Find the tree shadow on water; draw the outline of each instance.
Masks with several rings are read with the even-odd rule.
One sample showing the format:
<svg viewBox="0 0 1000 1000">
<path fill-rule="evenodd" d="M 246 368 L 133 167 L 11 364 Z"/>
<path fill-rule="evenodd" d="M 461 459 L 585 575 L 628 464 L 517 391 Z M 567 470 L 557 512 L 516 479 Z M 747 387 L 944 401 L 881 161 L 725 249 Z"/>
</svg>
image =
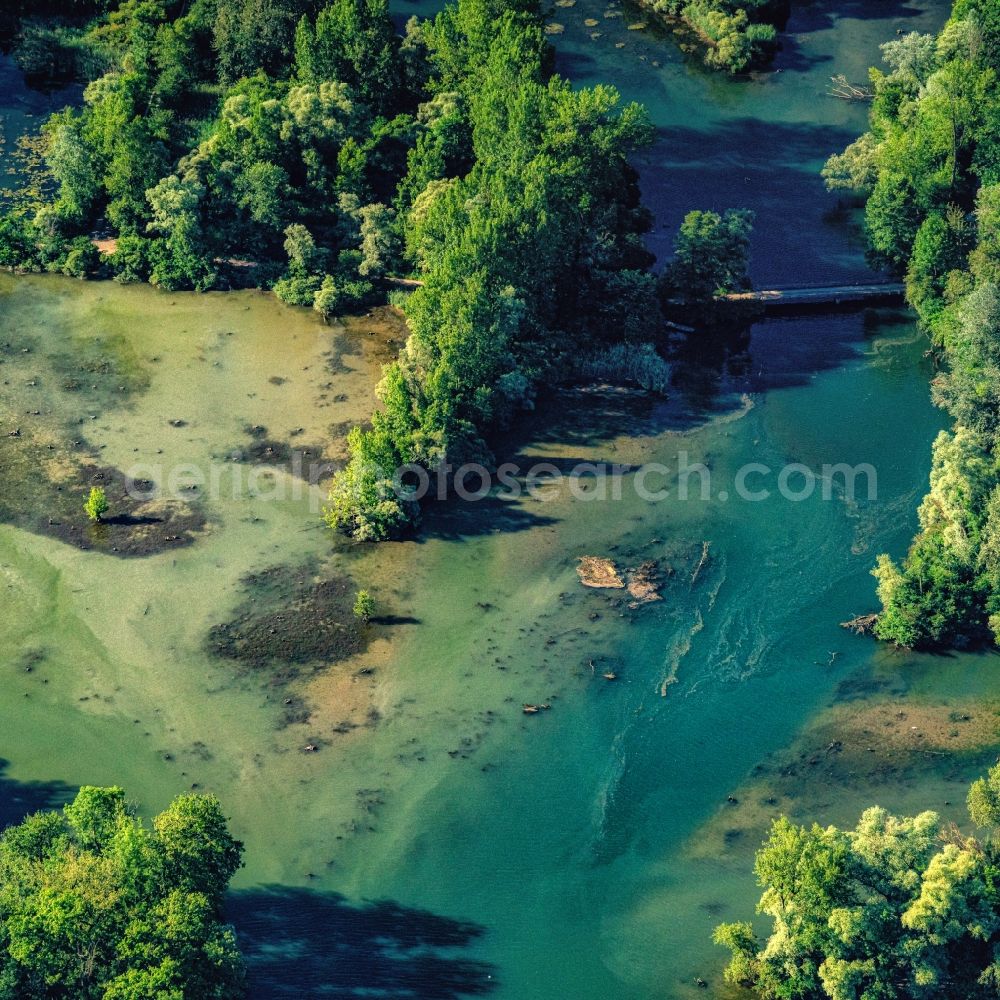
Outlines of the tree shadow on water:
<svg viewBox="0 0 1000 1000">
<path fill-rule="evenodd" d="M 480 482 L 474 475 L 467 484 L 471 500 L 451 495 L 443 502 L 432 500 L 424 507 L 423 518 L 416 540 L 438 539 L 455 540 L 495 534 L 508 534 L 558 524 L 555 518 L 526 509 L 520 502 L 501 499 L 494 495 L 479 496 Z"/>
<path fill-rule="evenodd" d="M 59 781 L 41 781 L 21 782 L 3 776 L 10 766 L 10 761 L 0 758 L 0 830 L 19 823 L 30 814 L 44 810 L 58 808 L 71 800 L 78 790 Z"/>
<path fill-rule="evenodd" d="M 338 894 L 267 885 L 258 889 L 231 893 L 227 905 L 229 919 L 234 923 L 248 967 L 249 998 L 261 1000 L 373 997 L 420 1000 L 451 1000 L 488 996 L 498 986 L 493 965 L 457 954 L 482 936 L 484 927 L 384 901 L 354 905 Z"/>
</svg>

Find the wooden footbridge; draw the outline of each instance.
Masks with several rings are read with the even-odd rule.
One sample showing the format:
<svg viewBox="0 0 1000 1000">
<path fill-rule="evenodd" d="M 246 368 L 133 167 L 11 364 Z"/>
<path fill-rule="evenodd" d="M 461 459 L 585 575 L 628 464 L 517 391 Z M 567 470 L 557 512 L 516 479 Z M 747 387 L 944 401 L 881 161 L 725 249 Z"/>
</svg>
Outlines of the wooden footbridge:
<svg viewBox="0 0 1000 1000">
<path fill-rule="evenodd" d="M 821 312 L 845 311 L 872 305 L 897 305 L 905 303 L 905 285 L 895 283 L 870 283 L 843 286 L 791 288 L 730 293 L 722 297 L 723 301 L 760 303 L 767 315 L 785 315 Z"/>
</svg>

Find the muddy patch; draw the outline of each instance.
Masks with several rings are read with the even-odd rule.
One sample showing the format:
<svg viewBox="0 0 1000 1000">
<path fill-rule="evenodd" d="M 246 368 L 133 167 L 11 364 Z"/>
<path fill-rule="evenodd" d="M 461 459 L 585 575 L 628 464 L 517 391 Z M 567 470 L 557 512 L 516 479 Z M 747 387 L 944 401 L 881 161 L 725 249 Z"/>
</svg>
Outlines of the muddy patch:
<svg viewBox="0 0 1000 1000">
<path fill-rule="evenodd" d="M 150 500 L 153 484 L 138 484 L 141 490 L 129 492 L 130 483 L 121 471 L 100 462 L 100 452 L 87 443 L 84 427 L 108 406 L 120 406 L 149 387 L 148 373 L 123 337 L 110 335 L 73 341 L 72 348 L 44 354 L 32 338 L 14 331 L 0 345 L 0 383 L 12 390 L 0 396 L 0 466 L 4 474 L 0 495 L 0 521 L 77 547 L 120 557 L 143 557 L 193 543 L 207 526 L 207 517 L 197 502 Z M 83 508 L 92 487 L 105 489 L 110 510 L 100 523 L 91 523 Z"/>
<path fill-rule="evenodd" d="M 88 451 L 72 451 L 43 431 L 4 427 L 0 429 L 0 466 L 4 471 L 4 485 L 0 495 L 0 521 L 40 534 L 49 536 L 78 548 L 120 557 L 144 557 L 194 543 L 207 527 L 207 518 L 201 506 L 194 502 L 145 499 L 154 484 L 142 483 L 136 497 L 128 489 L 132 484 L 119 469 L 99 465 Z M 105 489 L 110 509 L 100 523 L 90 523 L 83 506 L 92 487 Z"/>
<path fill-rule="evenodd" d="M 327 456 L 325 447 L 320 445 L 278 440 L 270 436 L 268 429 L 262 425 L 253 425 L 244 429 L 249 440 L 228 450 L 218 458 L 247 464 L 275 469 L 314 485 L 329 480 L 343 463 L 332 460 Z M 297 438 L 304 433 L 302 428 L 294 428 L 289 433 L 290 438 Z"/>
<path fill-rule="evenodd" d="M 135 393 L 145 391 L 149 386 L 149 375 L 122 337 L 108 337 L 75 343 L 73 352 L 56 352 L 49 354 L 47 360 L 62 391 L 81 394 L 98 399 L 103 406 L 120 401 Z"/>
<path fill-rule="evenodd" d="M 364 649 L 369 641 L 370 628 L 356 619 L 352 611 L 358 588 L 349 577 L 322 575 L 314 564 L 299 567 L 277 566 L 244 578 L 242 586 L 244 598 L 231 621 L 212 626 L 206 640 L 208 651 L 215 657 L 232 661 L 248 672 L 265 674 L 273 683 L 284 683 L 352 656 Z M 289 721 L 301 715 L 302 706 L 294 706 Z"/>
<path fill-rule="evenodd" d="M 363 315 L 345 317 L 343 323 L 346 335 L 345 341 L 338 339 L 335 343 L 335 354 L 338 349 L 342 352 L 349 346 L 353 338 L 363 336 L 370 339 L 376 346 L 377 355 L 376 359 L 387 363 L 395 360 L 409 336 L 409 329 L 404 315 L 401 310 L 393 306 L 380 306 Z"/>
</svg>

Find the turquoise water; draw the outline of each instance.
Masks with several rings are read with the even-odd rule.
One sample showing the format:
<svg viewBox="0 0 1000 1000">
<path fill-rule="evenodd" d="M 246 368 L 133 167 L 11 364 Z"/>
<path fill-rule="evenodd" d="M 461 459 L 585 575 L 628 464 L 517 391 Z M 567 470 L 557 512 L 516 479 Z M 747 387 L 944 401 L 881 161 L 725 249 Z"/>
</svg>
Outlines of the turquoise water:
<svg viewBox="0 0 1000 1000">
<path fill-rule="evenodd" d="M 274 500 L 227 457 L 257 423 L 276 441 L 323 441 L 327 458 L 341 454 L 343 427 L 366 413 L 379 362 L 391 352 L 373 321 L 334 330 L 258 294 L 173 295 L 51 278 L 0 280 L 1 340 L 30 338 L 33 353 L 1 355 L 0 418 L 25 424 L 24 441 L 55 444 L 39 471 L 56 482 L 74 460 L 68 442 L 82 416 L 88 443 L 107 465 L 228 461 L 225 494 L 201 498 L 209 527 L 192 545 L 128 561 L 9 525 L 0 527 L 0 574 L 7 598 L 0 626 L 0 744 L 9 814 L 84 782 L 121 782 L 149 810 L 194 784 L 219 792 L 248 853 L 231 901 L 251 964 L 253 997 L 391 996 L 650 1000 L 690 996 L 725 995 L 712 926 L 753 912 L 752 854 L 776 803 L 803 821 L 847 822 L 874 800 L 897 810 L 933 807 L 957 818 L 965 784 L 995 749 L 993 656 L 917 657 L 892 653 L 837 627 L 874 604 L 874 555 L 905 550 L 927 478 L 930 443 L 944 421 L 928 402 L 926 344 L 904 312 L 765 322 L 721 364 L 690 371 L 669 407 L 621 394 L 583 393 L 557 401 L 525 428 L 517 460 L 555 462 L 704 463 L 713 474 L 709 499 L 672 497 L 654 504 L 637 496 L 628 477 L 620 500 L 579 500 L 561 483 L 539 497 L 432 508 L 421 539 L 369 549 L 337 542 L 318 525 L 320 487 Z M 583 0 L 553 15 L 566 29 L 554 37 L 563 69 L 581 82 L 608 80 L 648 106 L 661 136 L 641 161 L 646 198 L 658 214 L 652 245 L 662 256 L 678 220 L 691 207 L 755 208 L 754 273 L 758 283 L 836 283 L 866 274 L 855 221 L 821 190 L 818 165 L 862 129 L 865 109 L 824 96 L 828 77 L 840 71 L 857 80 L 896 28 L 932 30 L 945 18 L 945 3 L 862 5 L 804 4 L 774 73 L 736 83 L 705 73 L 663 38 L 636 31 Z M 373 591 L 381 607 L 367 651 L 280 686 L 211 657 L 205 636 L 246 598 L 246 574 L 278 565 L 346 576 Z M 878 495 L 746 502 L 735 497 L 735 473 L 748 462 L 872 465 Z M 787 764 L 832 729 L 850 750 L 885 705 L 908 714 L 906 732 L 877 740 L 877 768 L 793 773 Z M 626 567 L 656 558 L 665 574 L 661 601 L 633 610 L 616 593 L 581 588 L 575 566 L 582 555 L 610 556 Z M 126 397 L 61 388 L 59 358 L 94 346 L 115 351 L 139 388 Z M 911 721 L 948 749 L 950 711 L 976 703 L 979 730 L 944 753 L 903 750 Z M 308 707 L 308 720 L 282 725 L 283 703 L 292 695 Z M 585 18 L 601 19 L 601 39 L 591 40 Z M 522 703 L 552 705 L 528 717 Z"/>
</svg>

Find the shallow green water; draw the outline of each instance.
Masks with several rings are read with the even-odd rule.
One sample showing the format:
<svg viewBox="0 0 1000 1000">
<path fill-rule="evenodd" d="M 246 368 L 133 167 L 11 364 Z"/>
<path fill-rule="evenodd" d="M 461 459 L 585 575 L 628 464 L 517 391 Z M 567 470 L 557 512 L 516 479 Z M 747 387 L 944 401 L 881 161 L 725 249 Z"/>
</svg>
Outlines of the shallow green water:
<svg viewBox="0 0 1000 1000">
<path fill-rule="evenodd" d="M 385 996 L 651 1000 L 696 995 L 699 974 L 720 997 L 722 956 L 708 942 L 713 925 L 752 910 L 751 836 L 718 857 L 698 848 L 732 793 L 824 711 L 860 689 L 918 704 L 996 695 L 994 657 L 904 658 L 847 635 L 836 623 L 872 607 L 874 555 L 904 550 L 927 476 L 929 445 L 943 420 L 929 405 L 924 345 L 905 315 L 864 315 L 760 324 L 745 356 L 718 379 L 709 417 L 689 419 L 710 378 L 658 411 L 633 400 L 585 395 L 557 406 L 551 424 L 530 431 L 519 460 L 677 463 L 679 452 L 712 468 L 711 498 L 648 503 L 627 486 L 621 500 L 580 500 L 558 485 L 541 498 L 435 509 L 421 540 L 362 551 L 335 544 L 314 515 L 321 489 L 294 491 L 285 473 L 249 482 L 249 465 L 231 460 L 257 423 L 277 442 L 329 442 L 326 457 L 336 458 L 341 425 L 365 415 L 380 356 L 379 338 L 358 327 L 339 332 L 251 292 L 197 297 L 51 279 L 0 278 L 0 341 L 30 338 L 33 353 L 5 355 L 0 370 L 0 408 L 32 438 L 82 433 L 107 465 L 222 466 L 220 495 L 203 497 L 209 528 L 194 544 L 138 560 L 79 550 L 45 536 L 1 525 L 0 756 L 9 758 L 8 812 L 76 784 L 120 782 L 149 810 L 194 784 L 219 792 L 249 853 L 232 898 L 260 997 Z M 670 230 L 689 207 L 756 207 L 755 272 L 758 282 L 832 283 L 865 273 L 856 234 L 821 191 L 817 165 L 862 128 L 864 110 L 822 95 L 832 72 L 858 79 L 896 27 L 932 29 L 944 18 L 944 3 L 880 6 L 881 17 L 833 18 L 834 4 L 805 5 L 775 74 L 737 84 L 706 75 L 671 48 L 583 1 L 559 11 L 562 67 L 582 82 L 605 78 L 648 106 L 663 136 L 641 163 L 647 197 Z M 246 573 L 313 560 L 374 590 L 386 615 L 367 654 L 281 688 L 206 653 L 206 634 L 240 605 Z M 877 786 L 861 779 L 830 791 L 802 786 L 797 816 L 846 822 L 873 799 L 902 810 L 955 803 L 982 759 L 969 752 Z M 876 499 L 744 502 L 720 497 L 745 462 L 873 465 L 879 478 Z M 627 566 L 655 557 L 671 568 L 661 602 L 633 611 L 578 583 L 577 557 L 610 554 Z M 59 358 L 111 344 L 138 386 L 131 394 L 60 389 Z M 310 721 L 282 727 L 283 701 L 293 693 L 309 703 Z M 602 18 L 602 39 L 590 40 L 584 17 Z M 551 710 L 525 717 L 521 703 L 551 703 Z"/>
</svg>

